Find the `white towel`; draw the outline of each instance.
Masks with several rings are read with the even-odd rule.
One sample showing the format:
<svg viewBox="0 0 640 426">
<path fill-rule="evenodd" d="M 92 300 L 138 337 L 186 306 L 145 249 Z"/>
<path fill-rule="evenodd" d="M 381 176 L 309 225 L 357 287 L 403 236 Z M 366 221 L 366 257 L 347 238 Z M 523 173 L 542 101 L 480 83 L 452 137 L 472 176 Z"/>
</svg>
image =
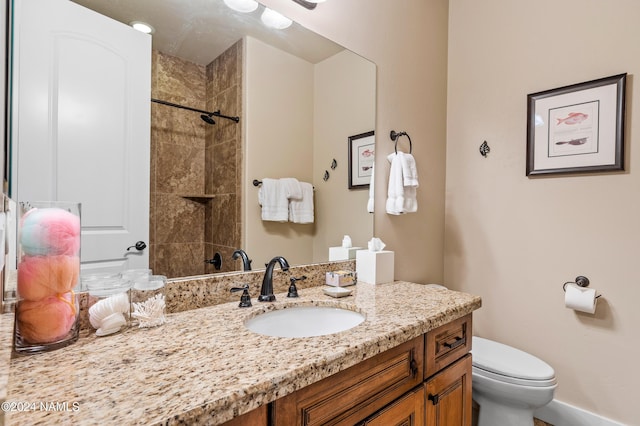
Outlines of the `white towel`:
<svg viewBox="0 0 640 426">
<path fill-rule="evenodd" d="M 370 181 L 369 190 L 369 196 L 367 206 L 367 211 L 370 213 L 374 213 L 374 193 L 375 193 L 374 189 L 375 173 L 375 167 L 372 165 Z"/>
<path fill-rule="evenodd" d="M 262 212 L 261 216 L 263 221 L 269 221 L 286 222 L 288 219 L 288 204 L 289 202 L 287 189 L 279 179 L 275 179 L 263 178 L 261 186 L 258 193 L 259 203 L 262 207 Z"/>
<path fill-rule="evenodd" d="M 306 224 L 314 222 L 314 202 L 313 198 L 314 194 L 313 186 L 311 183 L 303 182 L 298 182 L 301 189 L 302 197 L 299 199 L 290 199 L 289 204 L 289 221 L 295 223 Z"/>
<path fill-rule="evenodd" d="M 288 200 L 294 199 L 299 200 L 303 197 L 302 189 L 300 183 L 297 179 L 293 178 L 281 178 L 280 183 L 286 196 Z"/>
<path fill-rule="evenodd" d="M 411 154 L 404 153 L 400 157 L 402 164 L 403 179 L 403 183 L 404 187 L 418 187 L 418 176 L 416 164 L 415 159 Z"/>
<path fill-rule="evenodd" d="M 388 214 L 398 215 L 417 211 L 416 187 L 417 185 L 417 171 L 415 167 L 415 161 L 412 156 L 408 161 L 403 156 L 411 154 L 405 154 L 401 152 L 391 154 L 387 157 L 391 164 L 388 189 L 388 196 L 386 204 L 386 210 Z M 405 180 L 403 174 L 403 164 L 407 163 L 410 184 L 415 181 L 415 186 L 405 186 Z M 412 159 L 414 172 L 410 171 Z"/>
<path fill-rule="evenodd" d="M 387 158 L 391 163 L 388 187 L 388 195 L 386 203 L 386 210 L 388 214 L 399 215 L 403 213 L 404 195 L 404 189 L 402 175 L 402 166 L 398 154 L 392 153 Z"/>
</svg>

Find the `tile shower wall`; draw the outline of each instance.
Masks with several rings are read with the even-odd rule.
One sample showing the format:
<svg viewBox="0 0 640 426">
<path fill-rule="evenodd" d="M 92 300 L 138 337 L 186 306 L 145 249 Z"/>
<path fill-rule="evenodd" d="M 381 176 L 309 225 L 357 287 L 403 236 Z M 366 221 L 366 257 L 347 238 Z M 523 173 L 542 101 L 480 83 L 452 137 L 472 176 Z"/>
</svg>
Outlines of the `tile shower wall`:
<svg viewBox="0 0 640 426">
<path fill-rule="evenodd" d="M 151 134 L 150 242 L 149 246 L 150 266 L 154 272 L 172 277 L 190 276 L 216 272 L 212 265 L 205 264 L 204 260 L 212 258 L 216 251 L 223 255 L 222 271 L 232 271 L 238 268 L 237 262 L 231 259 L 232 252 L 240 243 L 239 209 L 240 197 L 238 192 L 240 185 L 241 138 L 240 125 L 228 120 L 218 118 L 215 125 L 207 124 L 194 112 L 152 103 Z M 152 63 L 152 97 L 208 111 L 220 109 L 222 114 L 233 116 L 240 115 L 241 97 L 240 79 L 241 42 L 239 42 L 206 67 L 154 51 Z"/>
<path fill-rule="evenodd" d="M 205 160 L 207 172 L 205 182 L 205 192 L 214 196 L 207 206 L 205 214 L 205 251 L 207 258 L 211 258 L 218 251 L 223 259 L 221 271 L 234 271 L 242 268 L 241 261 L 232 259 L 233 250 L 241 247 L 241 180 L 243 151 L 242 146 L 242 120 L 238 123 L 217 117 L 215 125 L 206 127 Z M 241 39 L 206 67 L 207 85 L 206 96 L 207 110 L 211 111 L 220 109 L 222 114 L 230 116 L 242 116 L 242 73 L 243 43 Z M 207 265 L 207 272 L 213 272 L 212 266 Z"/>
</svg>

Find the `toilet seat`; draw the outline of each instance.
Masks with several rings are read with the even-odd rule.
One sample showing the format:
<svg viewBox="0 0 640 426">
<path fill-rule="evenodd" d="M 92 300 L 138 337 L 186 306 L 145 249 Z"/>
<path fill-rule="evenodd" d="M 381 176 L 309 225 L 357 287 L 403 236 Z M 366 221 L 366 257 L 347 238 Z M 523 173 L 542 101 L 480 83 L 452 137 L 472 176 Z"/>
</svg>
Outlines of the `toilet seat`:
<svg viewBox="0 0 640 426">
<path fill-rule="evenodd" d="M 545 362 L 534 356 L 518 349 L 493 341 L 475 336 L 473 336 L 472 349 L 472 355 L 473 372 L 480 375 L 496 380 L 521 386 L 542 387 L 555 386 L 557 382 L 553 368 Z"/>
</svg>

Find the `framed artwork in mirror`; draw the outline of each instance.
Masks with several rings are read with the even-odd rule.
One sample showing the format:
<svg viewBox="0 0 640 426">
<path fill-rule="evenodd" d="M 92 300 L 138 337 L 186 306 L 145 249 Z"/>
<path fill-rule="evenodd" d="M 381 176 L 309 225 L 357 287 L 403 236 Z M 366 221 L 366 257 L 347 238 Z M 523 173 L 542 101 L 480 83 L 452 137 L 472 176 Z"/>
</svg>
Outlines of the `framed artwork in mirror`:
<svg viewBox="0 0 640 426">
<path fill-rule="evenodd" d="M 348 189 L 355 189 L 368 188 L 373 170 L 375 147 L 374 131 L 367 132 L 348 137 Z"/>
<path fill-rule="evenodd" d="M 626 73 L 527 95 L 527 154 L 526 175 L 617 171 L 624 170 L 624 141 Z"/>
</svg>

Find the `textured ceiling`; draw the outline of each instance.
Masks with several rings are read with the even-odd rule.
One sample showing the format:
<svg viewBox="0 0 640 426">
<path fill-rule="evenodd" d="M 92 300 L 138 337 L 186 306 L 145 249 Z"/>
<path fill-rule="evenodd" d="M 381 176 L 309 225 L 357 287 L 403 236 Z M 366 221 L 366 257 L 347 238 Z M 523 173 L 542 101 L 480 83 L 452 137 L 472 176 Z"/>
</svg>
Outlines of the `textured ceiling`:
<svg viewBox="0 0 640 426">
<path fill-rule="evenodd" d="M 284 30 L 271 29 L 263 25 L 260 19 L 264 6 L 260 5 L 256 11 L 246 14 L 236 12 L 228 8 L 222 0 L 75 0 L 72 1 L 121 22 L 128 24 L 133 21 L 141 21 L 151 24 L 155 29 L 153 36 L 153 48 L 170 55 L 179 57 L 205 66 L 246 34 L 310 62 L 317 63 L 341 51 L 342 47 L 310 31 L 296 23 Z"/>
</svg>

